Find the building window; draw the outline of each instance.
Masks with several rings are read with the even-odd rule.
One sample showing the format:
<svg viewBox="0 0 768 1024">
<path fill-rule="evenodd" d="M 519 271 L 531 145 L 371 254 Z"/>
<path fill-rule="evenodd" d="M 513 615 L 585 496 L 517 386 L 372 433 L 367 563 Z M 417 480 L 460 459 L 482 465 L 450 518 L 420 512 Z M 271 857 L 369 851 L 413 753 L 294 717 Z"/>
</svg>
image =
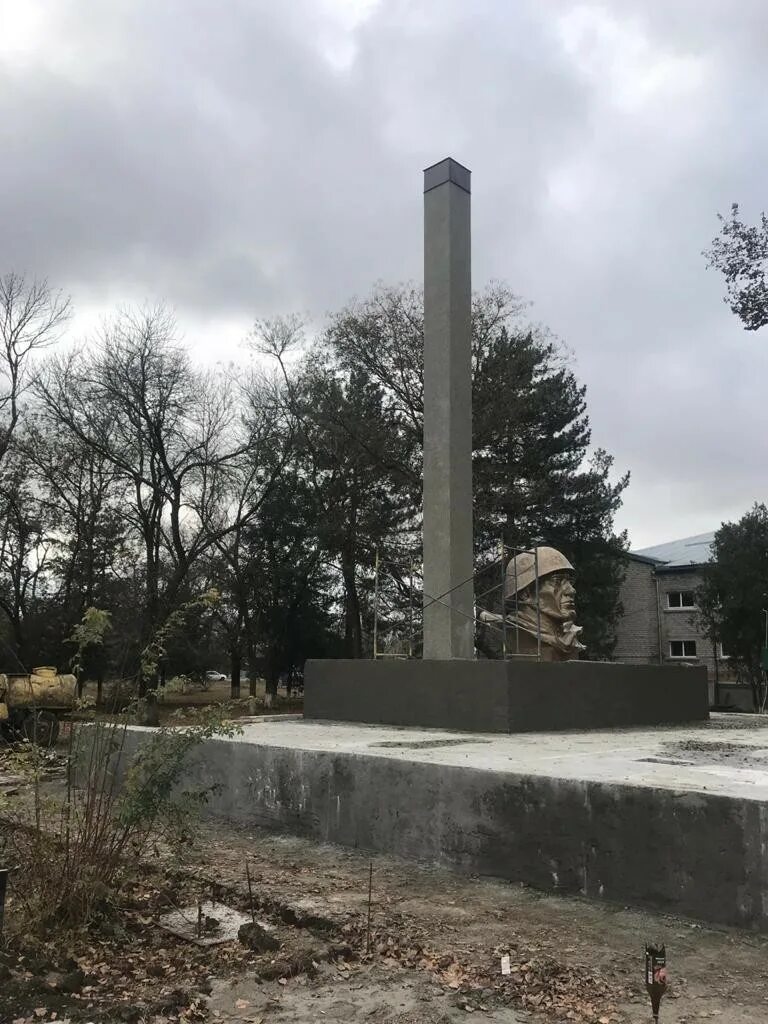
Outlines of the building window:
<svg viewBox="0 0 768 1024">
<path fill-rule="evenodd" d="M 697 645 L 695 640 L 672 640 L 669 645 L 671 658 L 695 658 L 697 655 Z"/>
<path fill-rule="evenodd" d="M 728 660 L 731 656 L 727 649 L 724 649 L 723 644 L 719 642 L 718 647 L 718 658 L 721 660 Z"/>
<path fill-rule="evenodd" d="M 673 610 L 692 609 L 696 607 L 694 591 L 672 591 L 667 593 L 667 605 L 668 609 Z"/>
</svg>

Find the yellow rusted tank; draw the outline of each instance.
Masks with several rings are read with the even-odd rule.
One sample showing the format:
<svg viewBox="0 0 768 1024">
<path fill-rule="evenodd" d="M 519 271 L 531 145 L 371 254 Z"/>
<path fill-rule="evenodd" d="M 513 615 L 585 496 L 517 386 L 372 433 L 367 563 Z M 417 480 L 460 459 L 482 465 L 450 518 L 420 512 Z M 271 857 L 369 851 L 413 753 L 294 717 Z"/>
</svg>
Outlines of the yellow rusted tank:
<svg viewBox="0 0 768 1024">
<path fill-rule="evenodd" d="M 35 667 L 30 675 L 0 674 L 0 724 L 7 723 L 8 727 L 43 745 L 52 745 L 58 734 L 58 719 L 61 714 L 71 710 L 75 705 L 77 694 L 77 682 L 75 676 L 70 674 L 58 674 L 56 667 L 50 666 Z"/>
<path fill-rule="evenodd" d="M 59 675 L 55 667 L 43 666 L 34 668 L 31 675 L 0 675 L 0 693 L 5 695 L 1 698 L 12 708 L 28 707 L 47 708 L 64 710 L 73 708 L 76 699 L 77 685 L 75 676 L 68 674 Z"/>
</svg>

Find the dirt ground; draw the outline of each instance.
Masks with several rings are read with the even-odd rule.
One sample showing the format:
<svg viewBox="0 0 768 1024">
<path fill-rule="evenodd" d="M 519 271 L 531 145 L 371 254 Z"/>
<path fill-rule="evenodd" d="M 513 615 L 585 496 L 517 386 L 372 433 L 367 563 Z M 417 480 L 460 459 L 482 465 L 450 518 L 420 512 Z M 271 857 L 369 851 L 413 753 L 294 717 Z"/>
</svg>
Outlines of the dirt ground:
<svg viewBox="0 0 768 1024">
<path fill-rule="evenodd" d="M 162 851 L 145 863 L 122 896 L 120 924 L 72 942 L 65 959 L 50 950 L 0 959 L 0 1024 L 61 1022 L 147 1024 L 208 1021 L 230 1024 L 266 1024 L 358 1021 L 373 1024 L 454 1024 L 470 1015 L 493 1024 L 568 1024 L 635 1024 L 652 1020 L 643 982 L 643 949 L 646 941 L 666 943 L 671 987 L 661 1007 L 662 1024 L 688 1024 L 709 1019 L 742 1024 L 768 1021 L 768 937 L 615 906 L 544 895 L 516 885 L 314 843 L 303 839 L 209 823 L 196 826 L 194 840 L 172 864 Z M 277 952 L 252 952 L 235 941 L 206 949 L 164 932 L 158 923 L 167 910 L 212 898 L 255 916 L 273 930 L 281 946 Z M 82 977 L 70 992 L 64 982 L 73 964 Z M 509 956 L 509 974 L 502 974 L 502 957 Z M 251 878 L 250 896 L 245 867 L 247 861 Z"/>
<path fill-rule="evenodd" d="M 316 1024 L 321 1021 L 336 1022 L 369 1022 L 373 1024 L 454 1024 L 467 1021 L 467 1011 L 447 996 L 442 987 L 431 983 L 416 972 L 403 969 L 395 973 L 372 964 L 352 972 L 340 970 L 333 966 L 323 966 L 314 980 L 299 977 L 293 984 L 283 987 L 260 984 L 246 978 L 215 983 L 209 1000 L 212 1018 L 231 1021 L 292 1022 L 296 1024 Z M 521 1024 L 534 1019 L 531 1015 L 507 1008 L 487 1009 L 478 1015 L 489 1024 Z"/>
<path fill-rule="evenodd" d="M 347 1020 L 445 1022 L 466 1018 L 467 1008 L 457 1007 L 455 983 L 471 978 L 486 982 L 468 1002 L 482 1018 L 495 1021 L 568 1020 L 567 1011 L 531 1016 L 501 1005 L 507 994 L 495 990 L 502 982 L 500 952 L 509 951 L 513 962 L 548 962 L 584 975 L 584 1001 L 595 995 L 596 1019 L 648 1022 L 651 1010 L 643 985 L 643 950 L 646 940 L 666 942 L 672 986 L 662 1005 L 661 1021 L 677 1024 L 713 1019 L 735 1024 L 768 1020 L 768 972 L 765 968 L 768 940 L 750 933 L 710 928 L 695 922 L 577 900 L 544 896 L 526 888 L 486 879 L 463 877 L 377 855 L 373 860 L 372 931 L 398 936 L 430 951 L 429 962 L 456 964 L 456 977 L 446 982 L 451 973 L 403 966 L 403 957 L 389 957 L 387 949 L 377 950 L 372 962 L 327 969 L 315 980 L 274 992 L 241 979 L 214 985 L 210 1008 L 223 1019 L 306 1022 Z M 216 863 L 220 878 L 242 879 L 245 856 L 276 904 L 333 923 L 343 933 L 344 923 L 366 915 L 370 858 L 360 853 L 315 844 L 301 839 L 207 828 L 201 851 L 202 863 Z M 238 1016 L 237 999 L 249 1000 L 248 1014 Z"/>
</svg>

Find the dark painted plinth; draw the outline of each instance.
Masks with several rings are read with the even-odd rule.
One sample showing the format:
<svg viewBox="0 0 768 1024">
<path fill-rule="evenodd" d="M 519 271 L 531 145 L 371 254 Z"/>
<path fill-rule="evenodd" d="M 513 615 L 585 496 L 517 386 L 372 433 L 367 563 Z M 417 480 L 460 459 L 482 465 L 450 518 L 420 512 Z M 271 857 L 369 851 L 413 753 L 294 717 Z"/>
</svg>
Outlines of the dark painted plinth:
<svg viewBox="0 0 768 1024">
<path fill-rule="evenodd" d="M 310 660 L 305 665 L 304 716 L 311 719 L 483 732 L 555 731 L 674 724 L 707 720 L 709 714 L 707 675 L 704 666 L 636 665 L 596 662 L 539 663 L 530 661 Z"/>
</svg>

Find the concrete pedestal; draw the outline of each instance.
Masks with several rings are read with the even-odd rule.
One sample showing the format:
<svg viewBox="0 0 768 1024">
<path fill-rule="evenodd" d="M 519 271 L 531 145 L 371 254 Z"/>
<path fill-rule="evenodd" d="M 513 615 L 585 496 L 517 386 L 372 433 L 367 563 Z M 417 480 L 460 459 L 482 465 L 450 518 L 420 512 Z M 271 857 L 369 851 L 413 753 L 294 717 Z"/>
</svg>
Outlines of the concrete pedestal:
<svg viewBox="0 0 768 1024">
<path fill-rule="evenodd" d="M 513 660 L 504 661 L 418 660 L 309 660 L 305 667 L 305 718 L 312 719 L 497 733 L 597 729 L 706 721 L 709 714 L 707 674 L 704 666 L 642 665 L 572 661 L 560 663 Z"/>
</svg>

